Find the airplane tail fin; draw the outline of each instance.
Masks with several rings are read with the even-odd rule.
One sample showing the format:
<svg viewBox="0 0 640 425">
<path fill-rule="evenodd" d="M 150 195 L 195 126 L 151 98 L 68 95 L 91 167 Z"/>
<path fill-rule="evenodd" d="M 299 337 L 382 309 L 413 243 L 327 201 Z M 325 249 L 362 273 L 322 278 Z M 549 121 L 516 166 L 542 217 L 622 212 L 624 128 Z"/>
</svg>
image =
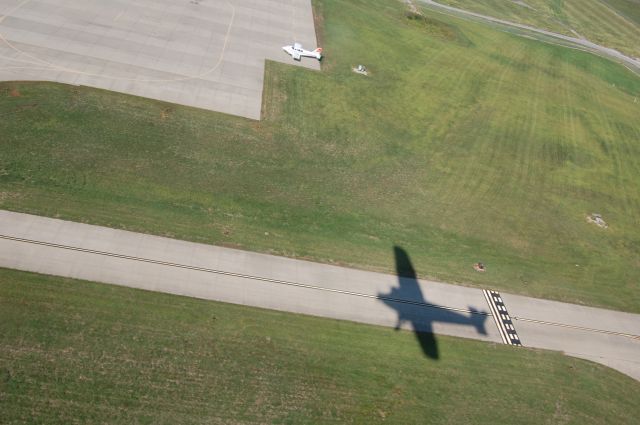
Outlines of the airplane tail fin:
<svg viewBox="0 0 640 425">
<path fill-rule="evenodd" d="M 323 49 L 320 47 L 316 48 L 314 51 L 315 55 L 316 53 L 316 58 L 320 60 L 322 57 L 322 53 Z"/>
</svg>

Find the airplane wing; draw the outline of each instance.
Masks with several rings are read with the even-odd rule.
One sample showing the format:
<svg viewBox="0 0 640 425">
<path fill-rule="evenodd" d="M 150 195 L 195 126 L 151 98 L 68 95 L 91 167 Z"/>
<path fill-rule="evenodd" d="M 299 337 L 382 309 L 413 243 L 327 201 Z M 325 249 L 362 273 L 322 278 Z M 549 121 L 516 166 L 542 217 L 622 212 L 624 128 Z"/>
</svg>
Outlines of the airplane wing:
<svg viewBox="0 0 640 425">
<path fill-rule="evenodd" d="M 300 60 L 301 58 L 300 52 L 294 49 L 293 51 L 292 49 L 292 56 L 294 60 Z"/>
</svg>

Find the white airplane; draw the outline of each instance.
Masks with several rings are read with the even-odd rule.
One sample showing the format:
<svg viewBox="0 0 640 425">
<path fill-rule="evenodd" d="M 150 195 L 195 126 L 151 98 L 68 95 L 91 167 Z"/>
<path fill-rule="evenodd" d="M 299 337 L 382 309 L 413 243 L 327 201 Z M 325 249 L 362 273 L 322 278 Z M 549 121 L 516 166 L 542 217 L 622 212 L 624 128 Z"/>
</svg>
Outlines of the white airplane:
<svg viewBox="0 0 640 425">
<path fill-rule="evenodd" d="M 292 56 L 294 60 L 300 61 L 302 56 L 309 57 L 313 57 L 319 60 L 323 59 L 322 58 L 322 48 L 318 48 L 312 51 L 305 50 L 300 43 L 294 43 L 293 45 L 283 46 L 283 50 L 287 53 Z"/>
</svg>

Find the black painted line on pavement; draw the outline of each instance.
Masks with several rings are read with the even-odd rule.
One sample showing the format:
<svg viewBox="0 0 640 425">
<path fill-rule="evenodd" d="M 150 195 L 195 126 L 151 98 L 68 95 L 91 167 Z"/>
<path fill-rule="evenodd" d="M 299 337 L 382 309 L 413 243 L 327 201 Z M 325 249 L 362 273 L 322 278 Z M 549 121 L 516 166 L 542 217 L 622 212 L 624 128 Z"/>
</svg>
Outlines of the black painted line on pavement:
<svg viewBox="0 0 640 425">
<path fill-rule="evenodd" d="M 499 315 L 498 311 L 490 313 L 474 310 L 455 308 L 403 299 L 366 294 L 350 291 L 327 288 L 312 285 L 255 276 L 206 268 L 137 257 L 127 255 L 95 250 L 21 238 L 4 235 L 0 235 L 0 239 L 44 246 L 93 254 L 135 261 L 193 270 L 253 280 L 323 291 L 339 293 L 347 295 L 363 297 L 414 305 L 431 308 L 462 312 L 478 315 L 491 316 L 496 320 Z M 626 337 L 640 340 L 640 335 L 598 329 L 545 321 L 514 316 L 510 316 L 514 320 L 516 320 L 544 325 L 562 327 L 586 331 Z M 485 295 L 491 309 L 491 304 L 487 297 L 491 295 Z"/>
<path fill-rule="evenodd" d="M 554 326 L 567 328 L 585 331 L 590 332 L 606 334 L 625 337 L 640 340 L 640 335 L 637 335 L 614 331 L 605 330 L 585 327 L 554 322 L 545 321 L 536 319 L 531 319 L 514 316 L 512 316 L 512 319 L 520 321 L 539 324 L 549 326 Z"/>
<path fill-rule="evenodd" d="M 328 288 L 312 285 L 282 280 L 249 275 L 202 267 L 169 262 L 102 251 L 28 239 L 15 237 L 4 235 L 0 235 L 0 239 L 73 251 L 122 259 L 153 264 L 198 271 L 215 274 L 284 285 L 289 286 L 341 294 L 387 301 L 418 306 L 423 307 L 468 313 L 478 315 L 488 316 L 491 314 L 484 312 L 475 310 L 450 307 L 411 300 L 367 294 L 352 291 Z"/>
</svg>

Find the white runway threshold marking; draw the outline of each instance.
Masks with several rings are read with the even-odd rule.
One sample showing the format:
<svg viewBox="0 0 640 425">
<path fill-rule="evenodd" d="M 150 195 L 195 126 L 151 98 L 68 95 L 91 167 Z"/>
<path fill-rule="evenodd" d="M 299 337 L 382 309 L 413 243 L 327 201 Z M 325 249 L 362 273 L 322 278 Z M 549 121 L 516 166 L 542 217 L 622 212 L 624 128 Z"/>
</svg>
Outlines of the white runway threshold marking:
<svg viewBox="0 0 640 425">
<path fill-rule="evenodd" d="M 498 292 L 489 290 L 482 290 L 499 331 L 504 344 L 518 346 L 523 346 L 513 324 L 513 322 L 507 311 L 506 307 L 502 298 Z"/>
</svg>

